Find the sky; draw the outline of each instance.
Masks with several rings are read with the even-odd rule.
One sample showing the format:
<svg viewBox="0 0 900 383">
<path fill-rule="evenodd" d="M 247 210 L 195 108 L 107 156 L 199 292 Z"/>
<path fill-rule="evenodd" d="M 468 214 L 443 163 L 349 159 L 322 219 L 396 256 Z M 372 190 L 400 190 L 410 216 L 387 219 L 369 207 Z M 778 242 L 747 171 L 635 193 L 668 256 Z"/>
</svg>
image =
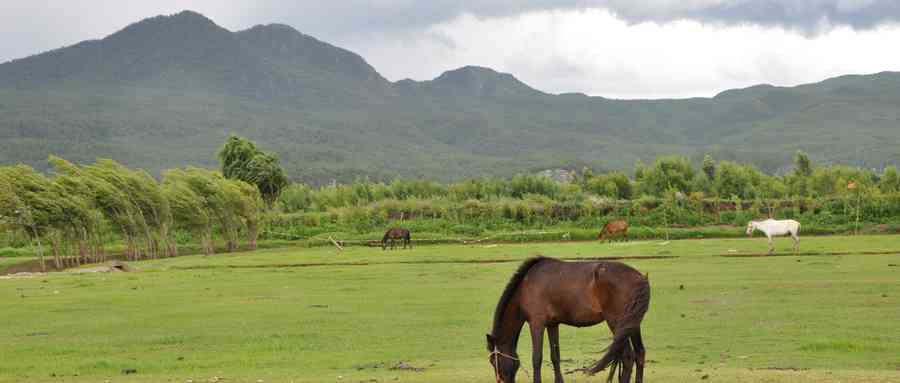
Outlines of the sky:
<svg viewBox="0 0 900 383">
<path fill-rule="evenodd" d="M 282 23 L 327 42 L 358 53 L 389 80 L 427 80 L 464 65 L 478 65 L 509 73 L 535 88 L 550 93 L 580 92 L 590 95 L 624 99 L 710 97 L 723 90 L 762 84 L 788 86 L 818 81 L 839 75 L 900 71 L 900 0 L 417 0 L 164 0 L 144 1 L 102 0 L 57 1 L 53 0 L 0 0 L 0 63 L 90 39 L 101 38 L 143 18 L 187 10 L 200 12 L 225 28 L 236 31 L 259 24 Z"/>
</svg>

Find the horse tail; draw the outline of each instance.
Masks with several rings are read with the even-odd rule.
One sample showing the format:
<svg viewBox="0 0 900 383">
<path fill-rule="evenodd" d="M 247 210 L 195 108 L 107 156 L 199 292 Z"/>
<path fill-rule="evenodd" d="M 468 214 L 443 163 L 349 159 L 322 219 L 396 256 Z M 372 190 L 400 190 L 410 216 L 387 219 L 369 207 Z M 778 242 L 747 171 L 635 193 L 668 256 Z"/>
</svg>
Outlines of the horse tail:
<svg viewBox="0 0 900 383">
<path fill-rule="evenodd" d="M 640 324 L 649 307 L 650 297 L 650 287 L 648 279 L 640 275 L 640 280 L 632 293 L 631 301 L 627 305 L 624 315 L 616 322 L 613 342 L 607 349 L 605 354 L 593 367 L 588 370 L 588 374 L 593 375 L 609 367 L 610 373 L 607 382 L 611 383 L 619 366 L 623 367 L 620 373 L 620 382 L 630 379 L 630 366 L 626 361 L 633 357 L 634 350 L 632 344 L 641 345 Z"/>
<path fill-rule="evenodd" d="M 391 230 L 389 229 L 384 235 L 381 242 L 384 243 L 388 240 L 390 236 Z"/>
</svg>

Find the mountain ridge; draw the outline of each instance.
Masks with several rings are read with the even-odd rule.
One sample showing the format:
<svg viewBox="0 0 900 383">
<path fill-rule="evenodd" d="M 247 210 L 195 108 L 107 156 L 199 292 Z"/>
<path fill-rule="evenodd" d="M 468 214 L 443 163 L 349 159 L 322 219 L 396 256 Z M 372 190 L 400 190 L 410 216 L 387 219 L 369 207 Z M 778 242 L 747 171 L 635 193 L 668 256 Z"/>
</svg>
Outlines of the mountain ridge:
<svg viewBox="0 0 900 383">
<path fill-rule="evenodd" d="M 361 56 L 281 24 L 262 24 L 232 33 L 197 12 L 186 11 L 174 15 L 150 17 L 98 40 L 88 40 L 0 65 L 0 164 L 23 163 L 46 169 L 46 156 L 54 153 L 81 163 L 98 157 L 110 157 L 153 172 L 188 165 L 215 167 L 214 152 L 229 133 L 246 136 L 279 153 L 292 177 L 314 183 L 357 178 L 425 177 L 446 180 L 484 176 L 506 176 L 516 172 L 549 168 L 590 166 L 600 169 L 628 169 L 638 160 L 646 162 L 663 153 L 698 157 L 711 152 L 719 158 L 751 162 L 770 170 L 783 167 L 798 148 L 808 151 L 816 160 L 875 167 L 900 160 L 900 154 L 888 144 L 900 140 L 900 72 L 884 72 L 868 75 L 847 75 L 787 88 L 764 84 L 691 99 L 619 100 L 575 93 L 549 94 L 534 88 L 510 74 L 474 65 L 449 70 L 429 81 L 387 80 Z"/>
</svg>

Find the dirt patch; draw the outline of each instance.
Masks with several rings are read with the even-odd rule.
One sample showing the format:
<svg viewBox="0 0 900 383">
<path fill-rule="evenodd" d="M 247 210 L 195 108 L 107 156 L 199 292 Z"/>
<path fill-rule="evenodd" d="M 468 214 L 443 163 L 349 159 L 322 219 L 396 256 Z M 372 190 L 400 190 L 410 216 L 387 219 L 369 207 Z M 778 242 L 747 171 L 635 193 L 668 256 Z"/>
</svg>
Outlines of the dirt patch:
<svg viewBox="0 0 900 383">
<path fill-rule="evenodd" d="M 17 279 L 28 279 L 33 278 L 36 276 L 44 276 L 47 274 L 43 273 L 20 272 L 20 273 L 5 275 L 0 276 L 0 280 Z"/>
<path fill-rule="evenodd" d="M 339 267 L 346 266 L 367 266 L 390 265 L 429 264 L 489 264 L 512 263 L 519 263 L 523 261 L 522 259 L 481 259 L 477 260 L 445 261 L 398 261 L 376 262 L 330 262 L 308 263 L 278 264 L 242 265 L 207 265 L 185 266 L 175 266 L 171 269 L 178 270 L 196 270 L 229 268 L 230 269 L 254 269 L 277 268 L 299 268 L 335 266 Z M 559 259 L 573 261 L 603 261 L 626 260 L 649 260 L 672 259 L 680 258 L 677 256 L 622 256 L 618 257 L 564 257 Z"/>
<path fill-rule="evenodd" d="M 0 269 L 0 275 L 8 275 L 26 273 L 41 273 L 42 269 L 40 260 L 36 259 L 35 260 L 27 261 L 9 266 L 4 269 Z M 62 271 L 78 267 L 73 265 L 60 265 L 61 267 L 57 268 L 53 258 L 47 258 L 45 261 L 45 266 L 46 272 L 51 272 Z M 106 257 L 106 261 L 99 262 L 93 264 L 100 264 L 107 261 L 113 261 L 113 265 L 120 263 L 125 260 L 126 260 L 124 255 L 110 255 Z M 121 271 L 130 271 L 122 269 Z M 88 263 L 82 264 L 87 266 Z"/>
<path fill-rule="evenodd" d="M 423 372 L 427 369 L 419 367 L 415 367 L 405 362 L 401 361 L 395 365 L 390 368 L 390 370 L 408 371 L 415 372 Z"/>
<path fill-rule="evenodd" d="M 359 371 L 369 370 L 386 369 L 393 371 L 401 371 L 420 372 L 418 373 L 424 372 L 427 368 L 416 367 L 404 361 L 400 361 L 388 367 L 386 363 L 382 362 L 365 364 L 353 366 L 353 368 Z"/>
<path fill-rule="evenodd" d="M 105 273 L 128 272 L 133 272 L 136 270 L 134 268 L 125 263 L 116 261 L 111 264 L 107 266 L 101 266 L 88 268 L 76 269 L 67 272 L 76 274 L 97 273 Z"/>
<path fill-rule="evenodd" d="M 359 365 L 353 366 L 357 371 L 361 371 L 369 369 L 377 369 L 386 368 L 386 364 L 382 362 L 383 363 L 374 363 Z"/>
</svg>

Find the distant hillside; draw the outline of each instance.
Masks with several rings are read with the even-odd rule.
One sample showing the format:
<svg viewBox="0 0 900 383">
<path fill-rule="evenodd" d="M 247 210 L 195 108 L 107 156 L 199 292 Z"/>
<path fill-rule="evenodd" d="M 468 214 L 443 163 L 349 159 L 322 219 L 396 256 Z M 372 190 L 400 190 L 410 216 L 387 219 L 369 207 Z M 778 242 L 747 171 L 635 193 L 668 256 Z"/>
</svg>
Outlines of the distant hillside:
<svg viewBox="0 0 900 383">
<path fill-rule="evenodd" d="M 174 15 L 149 18 L 103 38 L 0 64 L 0 165 L 22 162 L 44 169 L 50 152 L 80 162 L 104 156 L 153 171 L 186 165 L 215 166 L 214 153 L 229 133 L 246 136 L 279 153 L 291 176 L 313 183 L 358 178 L 426 177 L 445 180 L 479 176 L 505 176 L 515 172 L 589 165 L 601 169 L 629 168 L 639 159 L 647 161 L 661 154 L 681 154 L 696 157 L 708 152 L 722 159 L 749 160 L 771 171 L 785 165 L 794 151 L 804 149 L 819 161 L 878 166 L 900 160 L 900 74 L 888 72 L 863 76 L 845 76 L 791 88 L 764 85 L 723 92 L 711 99 L 624 101 L 574 94 L 552 95 L 537 91 L 508 74 L 471 66 L 449 71 L 431 81 L 387 81 L 359 55 L 312 38 L 284 25 L 263 25 L 237 32 L 227 31 L 198 13 L 184 12 Z"/>
</svg>

